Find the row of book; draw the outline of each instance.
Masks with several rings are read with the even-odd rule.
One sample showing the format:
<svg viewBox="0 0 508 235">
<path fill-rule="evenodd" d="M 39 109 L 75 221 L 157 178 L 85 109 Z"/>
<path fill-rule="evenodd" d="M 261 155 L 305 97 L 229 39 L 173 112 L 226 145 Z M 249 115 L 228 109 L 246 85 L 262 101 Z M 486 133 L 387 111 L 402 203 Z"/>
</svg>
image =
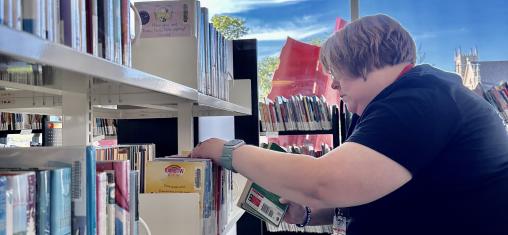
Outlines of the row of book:
<svg viewBox="0 0 508 235">
<path fill-rule="evenodd" d="M 209 21 L 208 11 L 207 8 L 199 7 L 199 0 L 197 6 L 197 10 L 198 34 L 198 50 L 199 66 L 198 70 L 200 74 L 198 84 L 198 91 L 199 91 L 205 94 L 229 101 L 229 80 L 233 80 L 232 63 L 233 56 L 232 41 L 225 39 L 219 31 Z"/>
<path fill-rule="evenodd" d="M 144 184 L 145 180 L 147 162 L 155 160 L 155 144 L 139 144 L 137 145 L 121 145 L 106 147 L 96 147 L 96 154 L 97 160 L 130 160 L 130 169 L 132 170 L 139 171 L 139 189 L 141 193 L 145 193 L 145 188 Z"/>
<path fill-rule="evenodd" d="M 47 169 L 41 168 L 36 169 L 30 168 L 14 168 L 10 169 L 0 169 L 0 234 L 70 234 L 71 230 L 71 168 L 51 168 Z"/>
<path fill-rule="evenodd" d="M 32 64 L 23 62 L 11 61 L 13 62 L 0 62 L 0 80 L 4 81 L 13 82 L 29 85 L 41 86 L 44 85 L 44 77 L 47 77 L 51 71 L 48 67 L 36 64 Z"/>
<path fill-rule="evenodd" d="M 28 114 L 12 113 L 0 112 L 0 130 L 4 131 L 7 130 L 12 130 L 35 129 L 42 129 L 42 124 L 43 126 L 42 119 L 43 115 L 33 114 Z"/>
<path fill-rule="evenodd" d="M 317 158 L 322 156 L 326 154 L 332 150 L 332 149 L 329 145 L 325 143 L 321 143 L 320 147 L 319 148 L 309 144 L 301 145 L 289 145 L 284 147 L 280 146 L 281 150 L 285 152 L 298 154 L 302 154 L 312 156 Z M 265 148 L 270 149 L 270 146 L 277 145 L 278 147 L 278 144 L 274 143 L 266 144 L 268 143 L 263 143 L 262 142 L 261 147 Z"/>
<path fill-rule="evenodd" d="M 485 99 L 495 107 L 496 107 L 499 112 L 500 115 L 503 119 L 505 123 L 508 123 L 508 83 L 506 82 L 502 82 L 502 83 L 489 89 L 485 91 L 484 90 L 484 95 Z"/>
<path fill-rule="evenodd" d="M 0 175 L 7 176 L 3 180 L 7 182 L 3 189 L 0 181 L 0 190 L 5 190 L 5 197 L 0 197 L 3 201 L 0 205 L 0 229 L 9 229 L 5 234 L 84 234 L 88 235 L 103 234 L 138 234 L 138 214 L 137 210 L 138 184 L 138 171 L 130 171 L 130 164 L 129 160 L 117 161 L 113 160 L 101 161 L 96 161 L 95 151 L 94 147 L 43 147 L 41 148 L 10 148 L 0 149 L 0 166 L 10 171 Z M 26 176 L 10 178 L 13 170 L 24 170 L 21 174 Z M 12 201 L 12 206 L 7 203 Z"/>
<path fill-rule="evenodd" d="M 105 136 L 116 136 L 117 134 L 117 123 L 115 119 L 96 118 L 95 124 L 93 130 L 93 135 L 96 136 L 104 135 Z"/>
<path fill-rule="evenodd" d="M 130 0 L 7 0 L 0 0 L 0 22 L 9 27 L 31 33 L 46 40 L 56 43 L 61 43 L 79 51 L 101 57 L 119 64 L 131 66 L 130 11 Z"/>
<path fill-rule="evenodd" d="M 281 96 L 276 97 L 274 101 L 266 97 L 264 101 L 259 103 L 261 126 L 263 131 L 293 131 L 298 130 L 302 131 L 315 130 L 328 130 L 332 129 L 332 108 L 329 106 L 324 97 L 295 95 L 288 99 Z"/>
<path fill-rule="evenodd" d="M 203 221 L 202 226 L 202 234 L 208 235 L 222 234 L 229 220 L 228 216 L 233 207 L 233 195 L 232 191 L 233 183 L 233 176 L 231 171 L 212 165 L 212 161 L 205 159 L 197 159 L 177 157 L 164 157 L 147 163 L 147 174 L 145 178 L 146 193 L 198 193 L 200 197 L 200 208 Z"/>
</svg>

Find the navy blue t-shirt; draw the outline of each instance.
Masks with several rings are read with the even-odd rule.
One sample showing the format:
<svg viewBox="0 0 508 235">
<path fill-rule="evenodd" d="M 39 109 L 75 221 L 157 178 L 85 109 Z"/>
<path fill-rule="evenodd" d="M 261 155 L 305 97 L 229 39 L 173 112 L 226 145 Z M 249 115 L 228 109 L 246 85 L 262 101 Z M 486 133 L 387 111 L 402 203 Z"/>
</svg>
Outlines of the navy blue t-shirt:
<svg viewBox="0 0 508 235">
<path fill-rule="evenodd" d="M 481 97 L 462 86 L 460 76 L 445 72 L 427 65 L 421 65 L 415 67 L 385 89 L 368 105 L 346 141 L 361 144 L 387 156 L 407 169 L 412 175 L 412 180 L 387 196 L 365 205 L 350 208 L 351 223 L 348 228 L 348 235 L 443 234 L 508 234 L 508 135 L 501 119 L 493 107 Z"/>
</svg>

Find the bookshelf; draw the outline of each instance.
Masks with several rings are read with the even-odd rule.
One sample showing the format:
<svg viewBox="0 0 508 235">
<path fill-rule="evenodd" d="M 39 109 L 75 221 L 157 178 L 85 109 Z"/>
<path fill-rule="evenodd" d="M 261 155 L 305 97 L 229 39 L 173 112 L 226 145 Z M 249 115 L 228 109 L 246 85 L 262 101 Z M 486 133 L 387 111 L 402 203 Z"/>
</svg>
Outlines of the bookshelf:
<svg viewBox="0 0 508 235">
<path fill-rule="evenodd" d="M 178 142 L 177 151 L 191 150 L 194 145 L 194 126 L 193 117 L 212 116 L 247 116 L 252 114 L 251 89 L 255 88 L 250 79 L 240 79 L 229 82 L 230 93 L 229 102 L 199 93 L 197 89 L 180 83 L 180 78 L 164 78 L 139 70 L 114 63 L 73 49 L 63 45 L 44 40 L 31 34 L 0 25 L 0 61 L 19 61 L 40 64 L 51 69 L 51 76 L 44 77 L 43 85 L 30 85 L 8 81 L 0 81 L 0 87 L 11 89 L 0 91 L 1 99 L 0 112 L 32 113 L 63 116 L 62 141 L 63 146 L 89 146 L 93 140 L 93 123 L 96 117 L 118 119 L 135 119 L 176 118 L 176 129 Z M 166 197 L 166 206 L 173 208 L 172 214 L 199 220 L 196 215 L 179 206 L 182 201 L 196 206 L 199 202 L 187 194 L 176 194 Z M 164 225 L 169 229 L 181 229 L 182 234 L 196 234 L 188 224 L 172 222 Z M 234 211 L 230 221 L 226 227 L 231 230 L 241 215 L 241 211 Z M 181 198 L 174 201 L 172 197 Z M 178 56 L 185 57 L 185 53 Z"/>
</svg>

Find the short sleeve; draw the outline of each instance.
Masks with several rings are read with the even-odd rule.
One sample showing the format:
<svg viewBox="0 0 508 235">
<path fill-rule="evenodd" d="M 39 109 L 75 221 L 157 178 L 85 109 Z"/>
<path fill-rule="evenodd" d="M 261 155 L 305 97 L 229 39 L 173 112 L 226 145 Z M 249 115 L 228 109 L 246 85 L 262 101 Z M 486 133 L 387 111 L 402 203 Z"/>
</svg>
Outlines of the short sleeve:
<svg viewBox="0 0 508 235">
<path fill-rule="evenodd" d="M 385 98 L 379 101 L 373 101 L 367 107 L 351 135 L 346 141 L 361 144 L 387 156 L 407 169 L 414 175 L 421 169 L 425 167 L 443 151 L 452 138 L 456 124 L 459 120 L 453 100 L 443 95 L 427 90 L 410 89 Z"/>
</svg>

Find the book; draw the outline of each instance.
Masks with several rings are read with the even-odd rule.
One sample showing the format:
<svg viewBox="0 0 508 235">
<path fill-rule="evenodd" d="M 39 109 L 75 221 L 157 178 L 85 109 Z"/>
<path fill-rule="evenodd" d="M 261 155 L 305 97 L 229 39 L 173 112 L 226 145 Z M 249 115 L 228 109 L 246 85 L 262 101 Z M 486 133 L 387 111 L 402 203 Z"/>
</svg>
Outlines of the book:
<svg viewBox="0 0 508 235">
<path fill-rule="evenodd" d="M 50 180 L 51 174 L 49 170 L 36 170 L 37 188 L 36 192 L 37 194 L 36 227 L 37 226 L 36 230 L 37 234 L 43 234 L 47 235 L 51 234 L 51 193 L 50 189 L 51 184 Z"/>
<path fill-rule="evenodd" d="M 96 201 L 96 211 L 97 217 L 96 215 L 97 223 L 97 235 L 106 235 L 107 229 L 107 219 L 106 221 L 107 215 L 106 211 L 107 203 L 107 193 L 106 195 L 107 187 L 107 174 L 104 172 L 98 172 L 96 175 L 96 188 L 97 186 L 96 196 L 97 200 Z"/>
<path fill-rule="evenodd" d="M 22 172 L 14 172 L 0 172 L 0 176 L 5 176 L 7 179 L 7 184 L 8 190 L 12 190 L 12 208 L 13 226 L 12 228 L 13 234 L 28 234 L 28 222 L 30 218 L 29 203 L 29 193 L 30 195 L 28 176 L 34 173 Z"/>
<path fill-rule="evenodd" d="M 4 176 L 0 176 L 0 234 L 7 234 L 6 231 L 7 224 L 6 211 L 6 207 L 7 201 L 6 197 L 7 183 L 7 178 Z"/>
<path fill-rule="evenodd" d="M 131 170 L 129 179 L 130 181 L 129 189 L 130 189 L 129 195 L 130 199 L 130 209 L 129 207 L 130 213 L 130 234 L 133 235 L 138 235 L 139 233 L 139 218 L 138 207 L 139 185 L 139 172 L 137 171 L 132 171 Z"/>
<path fill-rule="evenodd" d="M 247 212 L 257 217 L 262 220 L 275 226 L 279 226 L 283 219 L 286 212 L 288 208 L 288 204 L 283 204 L 279 202 L 280 197 L 275 194 L 270 192 L 259 185 L 249 180 L 246 184 L 238 201 L 237 207 L 238 206 L 243 209 Z M 270 143 L 267 147 L 271 150 L 282 152 L 286 152 L 283 148 L 278 145 L 274 143 Z"/>
<path fill-rule="evenodd" d="M 106 198 L 106 227 L 107 233 L 108 235 L 113 234 L 115 234 L 116 228 L 115 222 L 116 216 L 115 187 L 115 180 L 114 171 L 108 171 L 106 172 L 105 172 L 107 177 Z"/>
<path fill-rule="evenodd" d="M 71 210 L 72 202 L 71 193 L 71 168 L 57 168 L 51 170 L 51 234 L 71 234 L 72 229 L 71 222 Z"/>
<path fill-rule="evenodd" d="M 130 202 L 129 193 L 129 186 L 130 164 L 129 160 L 111 160 L 107 161 L 97 161 L 96 168 L 97 172 L 114 172 L 115 188 L 115 202 L 116 206 L 115 211 L 115 215 L 116 220 L 115 227 L 115 234 L 118 235 L 124 234 L 125 235 L 129 234 L 129 228 L 130 230 L 129 222 L 129 206 Z"/>
<path fill-rule="evenodd" d="M 178 157 L 166 157 L 164 158 L 158 158 L 154 161 L 147 162 L 146 168 L 145 185 L 145 193 L 198 193 L 200 198 L 200 208 L 203 219 L 203 234 L 207 234 L 216 229 L 216 216 L 213 209 L 215 200 L 220 200 L 217 196 L 213 197 L 212 165 L 211 161 L 206 159 L 198 159 Z"/>
</svg>

